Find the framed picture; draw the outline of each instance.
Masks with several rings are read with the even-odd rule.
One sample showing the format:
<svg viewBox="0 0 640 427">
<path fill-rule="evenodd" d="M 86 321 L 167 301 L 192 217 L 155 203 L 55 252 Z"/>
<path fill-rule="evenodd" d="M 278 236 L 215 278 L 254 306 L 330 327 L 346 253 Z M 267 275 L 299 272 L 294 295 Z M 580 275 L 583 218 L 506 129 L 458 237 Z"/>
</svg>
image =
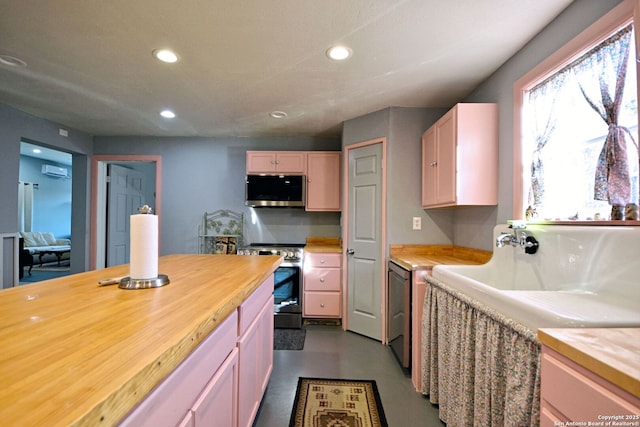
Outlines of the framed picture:
<svg viewBox="0 0 640 427">
<path fill-rule="evenodd" d="M 230 236 L 229 238 L 228 236 L 227 250 L 226 254 L 236 254 L 237 252 L 237 238 L 232 236 Z"/>
<path fill-rule="evenodd" d="M 222 236 L 217 236 L 215 239 L 215 254 L 225 254 L 227 253 L 228 241 L 228 237 Z"/>
<path fill-rule="evenodd" d="M 237 238 L 233 236 L 215 236 L 215 254 L 237 254 Z"/>
</svg>

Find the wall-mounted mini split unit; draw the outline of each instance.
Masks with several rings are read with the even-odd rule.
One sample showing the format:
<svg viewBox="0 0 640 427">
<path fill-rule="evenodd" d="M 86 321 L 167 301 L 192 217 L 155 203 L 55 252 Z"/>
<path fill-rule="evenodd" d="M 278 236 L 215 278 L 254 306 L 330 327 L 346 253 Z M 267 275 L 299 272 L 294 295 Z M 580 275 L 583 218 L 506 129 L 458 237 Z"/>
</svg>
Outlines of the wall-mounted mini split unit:
<svg viewBox="0 0 640 427">
<path fill-rule="evenodd" d="M 53 177 L 62 178 L 66 178 L 68 175 L 68 170 L 65 168 L 52 165 L 48 165 L 44 164 L 43 166 L 42 164 L 42 174 Z"/>
</svg>

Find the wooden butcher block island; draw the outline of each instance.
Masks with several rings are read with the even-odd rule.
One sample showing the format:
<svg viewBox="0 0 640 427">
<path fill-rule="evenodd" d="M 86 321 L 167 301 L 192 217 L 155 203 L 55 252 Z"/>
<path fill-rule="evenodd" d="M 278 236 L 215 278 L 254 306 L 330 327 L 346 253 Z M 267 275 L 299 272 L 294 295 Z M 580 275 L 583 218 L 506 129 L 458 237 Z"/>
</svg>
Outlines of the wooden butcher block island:
<svg viewBox="0 0 640 427">
<path fill-rule="evenodd" d="M 170 284 L 154 289 L 126 290 L 113 286 L 98 287 L 98 280 L 128 275 L 129 267 L 125 265 L 77 274 L 52 280 L 0 291 L 0 419 L 3 426 L 52 426 L 57 425 L 108 426 L 117 424 L 160 383 L 185 371 L 184 363 L 208 345 L 210 352 L 217 352 L 218 342 L 231 342 L 221 356 L 227 364 L 243 358 L 240 342 L 258 342 L 262 337 L 256 334 L 246 337 L 256 322 L 250 323 L 260 312 L 267 325 L 258 331 L 267 336 L 262 345 L 267 363 L 272 363 L 272 336 L 273 306 L 271 293 L 273 289 L 272 274 L 283 259 L 273 256 L 196 255 L 169 255 L 159 259 L 159 273 L 169 276 Z M 185 417 L 197 417 L 197 410 L 185 408 Z M 264 365 L 267 380 L 272 368 Z M 237 413 L 231 415 L 238 424 Z"/>
</svg>

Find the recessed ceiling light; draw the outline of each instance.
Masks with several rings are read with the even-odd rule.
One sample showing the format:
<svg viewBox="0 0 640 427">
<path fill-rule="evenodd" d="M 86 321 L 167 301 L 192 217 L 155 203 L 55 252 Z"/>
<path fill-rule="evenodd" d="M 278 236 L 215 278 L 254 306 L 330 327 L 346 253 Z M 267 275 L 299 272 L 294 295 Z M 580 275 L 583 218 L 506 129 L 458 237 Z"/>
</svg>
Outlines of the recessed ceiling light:
<svg viewBox="0 0 640 427">
<path fill-rule="evenodd" d="M 338 61 L 348 59 L 352 54 L 352 50 L 345 46 L 341 45 L 337 45 L 329 48 L 326 52 L 327 56 L 331 59 Z"/>
<path fill-rule="evenodd" d="M 152 52 L 154 57 L 163 62 L 168 63 L 174 63 L 178 61 L 179 59 L 178 55 L 174 52 L 168 49 L 157 49 Z"/>
<path fill-rule="evenodd" d="M 32 152 L 36 154 L 42 153 L 41 152 L 41 150 L 36 148 L 37 149 L 33 149 Z"/>
<path fill-rule="evenodd" d="M 16 57 L 4 54 L 0 54 L 0 63 L 4 65 L 15 67 L 26 67 L 27 63 L 24 61 Z"/>
<path fill-rule="evenodd" d="M 169 110 L 164 110 L 160 112 L 160 115 L 165 118 L 171 119 L 176 117 L 175 113 L 173 111 Z"/>
<path fill-rule="evenodd" d="M 287 117 L 287 113 L 282 111 L 272 111 L 269 115 L 273 118 L 277 119 L 281 119 Z"/>
</svg>

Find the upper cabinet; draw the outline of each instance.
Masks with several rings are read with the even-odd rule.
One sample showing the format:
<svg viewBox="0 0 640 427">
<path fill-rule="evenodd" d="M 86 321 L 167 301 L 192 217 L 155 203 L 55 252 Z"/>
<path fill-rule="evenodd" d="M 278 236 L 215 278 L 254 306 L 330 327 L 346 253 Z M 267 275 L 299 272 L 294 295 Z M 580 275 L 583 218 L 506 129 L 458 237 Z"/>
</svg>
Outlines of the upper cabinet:
<svg viewBox="0 0 640 427">
<path fill-rule="evenodd" d="M 341 190 L 340 186 L 341 180 L 341 151 L 246 151 L 246 174 L 287 174 L 306 175 L 306 188 L 305 211 L 341 211 Z"/>
<path fill-rule="evenodd" d="M 454 206 L 497 205 L 498 175 L 498 117 L 497 104 L 460 103 L 456 105 L 423 134 L 422 141 L 422 208 L 430 208 Z"/>
<path fill-rule="evenodd" d="M 246 156 L 246 168 L 247 174 L 262 173 L 281 173 L 302 174 L 306 174 L 306 153 L 301 151 L 247 151 Z"/>
<path fill-rule="evenodd" d="M 306 204 L 305 209 L 308 211 L 340 211 L 341 207 L 340 176 L 341 152 L 307 152 L 307 175 Z"/>
</svg>

